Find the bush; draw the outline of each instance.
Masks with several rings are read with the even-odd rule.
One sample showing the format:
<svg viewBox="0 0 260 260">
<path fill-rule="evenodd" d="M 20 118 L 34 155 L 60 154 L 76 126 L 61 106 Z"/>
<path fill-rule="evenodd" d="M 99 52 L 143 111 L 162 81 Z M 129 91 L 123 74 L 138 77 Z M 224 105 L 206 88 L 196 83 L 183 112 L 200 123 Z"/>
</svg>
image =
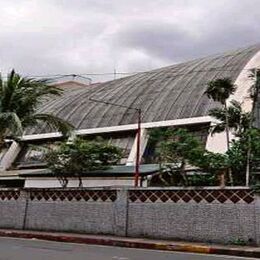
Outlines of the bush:
<svg viewBox="0 0 260 260">
<path fill-rule="evenodd" d="M 80 138 L 76 138 L 73 142 L 68 143 L 68 142 L 61 143 L 59 147 L 47 153 L 46 158 L 47 166 L 59 180 L 64 188 L 68 183 L 68 177 L 75 177 L 79 178 L 79 186 L 82 186 L 82 182 L 81 178 L 83 174 L 87 174 L 88 172 L 103 169 L 109 168 L 109 166 L 117 163 L 121 157 L 121 150 L 118 148 L 108 143 L 101 139 L 90 141 L 84 140 Z"/>
</svg>

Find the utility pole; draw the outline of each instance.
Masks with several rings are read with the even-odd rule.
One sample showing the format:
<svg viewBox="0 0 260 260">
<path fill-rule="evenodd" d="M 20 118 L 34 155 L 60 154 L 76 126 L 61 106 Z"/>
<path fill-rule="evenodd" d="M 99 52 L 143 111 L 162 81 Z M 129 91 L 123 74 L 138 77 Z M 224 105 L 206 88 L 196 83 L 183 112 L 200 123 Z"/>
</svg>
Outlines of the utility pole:
<svg viewBox="0 0 260 260">
<path fill-rule="evenodd" d="M 135 169 L 134 182 L 134 186 L 137 187 L 139 186 L 140 172 L 140 153 L 141 127 L 141 116 L 142 112 L 140 108 L 137 108 L 129 106 L 122 105 L 115 103 L 97 99 L 89 98 L 89 100 L 94 102 L 101 103 L 114 106 L 121 107 L 129 109 L 134 110 L 137 112 L 138 118 L 137 124 L 136 145 L 136 152 Z"/>
<path fill-rule="evenodd" d="M 137 109 L 138 117 L 138 122 L 137 133 L 136 156 L 135 173 L 135 187 L 138 187 L 139 185 L 139 181 L 140 171 L 139 173 L 140 165 L 140 147 L 141 131 L 141 109 Z"/>
</svg>

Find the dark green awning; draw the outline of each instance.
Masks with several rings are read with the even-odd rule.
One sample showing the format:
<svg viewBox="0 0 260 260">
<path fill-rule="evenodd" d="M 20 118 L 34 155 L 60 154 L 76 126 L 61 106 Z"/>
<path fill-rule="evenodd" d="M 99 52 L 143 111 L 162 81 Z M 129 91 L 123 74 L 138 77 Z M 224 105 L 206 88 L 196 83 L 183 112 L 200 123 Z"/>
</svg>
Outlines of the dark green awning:
<svg viewBox="0 0 260 260">
<path fill-rule="evenodd" d="M 135 173 L 135 166 L 131 166 L 121 165 L 119 166 L 113 166 L 108 169 L 102 170 L 92 171 L 82 174 L 82 176 L 87 177 L 130 177 L 134 175 Z M 50 170 L 46 169 L 40 169 L 36 170 L 30 170 L 16 171 L 16 174 L 22 177 L 44 177 L 53 176 L 53 175 Z M 159 165 L 157 164 L 143 164 L 145 165 L 140 165 L 140 170 L 139 168 L 140 174 L 141 176 L 145 176 L 156 173 L 159 171 Z M 7 173 L 5 176 L 9 174 L 6 172 Z"/>
</svg>

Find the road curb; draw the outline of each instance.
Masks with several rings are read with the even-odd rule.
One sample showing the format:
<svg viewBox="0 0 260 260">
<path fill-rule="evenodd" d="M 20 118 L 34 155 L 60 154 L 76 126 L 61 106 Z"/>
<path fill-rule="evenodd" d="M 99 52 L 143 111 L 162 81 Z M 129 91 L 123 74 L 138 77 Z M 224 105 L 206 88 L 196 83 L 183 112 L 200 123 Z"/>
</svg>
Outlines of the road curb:
<svg viewBox="0 0 260 260">
<path fill-rule="evenodd" d="M 14 231 L 5 230 L 7 231 L 0 230 L 0 237 L 8 237 L 30 239 L 36 239 L 52 241 L 60 242 L 64 242 L 86 244 L 101 245 L 133 248 L 144 249 L 148 249 L 168 251 L 173 251 L 193 253 L 212 254 L 227 255 L 234 256 L 251 257 L 260 258 L 260 250 L 254 250 L 254 248 L 230 248 L 218 246 L 194 245 L 182 243 L 172 243 L 168 242 L 166 243 L 147 241 L 135 241 L 132 239 L 127 240 L 125 238 L 121 240 L 116 238 L 97 238 L 85 236 L 78 236 L 74 233 L 73 236 L 55 233 L 51 234 L 51 233 L 38 232 Z"/>
</svg>

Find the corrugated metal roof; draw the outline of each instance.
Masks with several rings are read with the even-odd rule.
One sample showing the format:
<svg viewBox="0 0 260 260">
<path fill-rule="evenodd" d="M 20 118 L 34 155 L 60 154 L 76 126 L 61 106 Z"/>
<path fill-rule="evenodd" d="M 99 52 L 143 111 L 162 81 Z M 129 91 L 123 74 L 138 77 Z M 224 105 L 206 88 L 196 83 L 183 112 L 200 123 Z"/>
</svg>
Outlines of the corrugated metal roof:
<svg viewBox="0 0 260 260">
<path fill-rule="evenodd" d="M 235 80 L 248 61 L 253 57 L 256 52 L 260 50 L 260 45 L 256 45 L 248 48 L 241 49 L 231 52 L 216 55 L 154 70 L 100 84 L 92 88 L 84 88 L 72 91 L 65 92 L 63 96 L 50 101 L 44 104 L 39 110 L 41 112 L 54 114 L 70 122 L 78 129 L 84 129 L 100 127 L 122 125 L 136 123 L 136 115 L 133 110 L 113 106 L 100 103 L 90 102 L 89 97 L 128 106 L 141 108 L 143 115 L 143 122 L 151 122 L 193 117 L 205 116 L 212 107 L 216 107 L 217 104 L 208 99 L 204 94 L 207 82 L 216 78 L 223 77 L 229 77 Z M 30 129 L 27 134 L 51 132 L 44 125 L 35 129 Z"/>
</svg>

